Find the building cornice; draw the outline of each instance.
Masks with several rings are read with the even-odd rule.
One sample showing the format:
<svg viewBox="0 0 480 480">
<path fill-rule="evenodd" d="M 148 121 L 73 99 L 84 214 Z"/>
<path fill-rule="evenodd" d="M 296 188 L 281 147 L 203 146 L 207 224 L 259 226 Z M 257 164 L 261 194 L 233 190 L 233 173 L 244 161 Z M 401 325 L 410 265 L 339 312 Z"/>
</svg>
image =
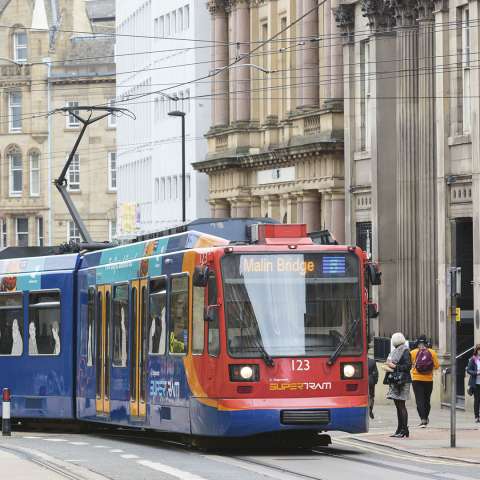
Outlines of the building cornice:
<svg viewBox="0 0 480 480">
<path fill-rule="evenodd" d="M 418 17 L 417 0 L 388 0 L 394 13 L 397 28 L 410 28 L 416 26 L 416 21 Z"/>
<path fill-rule="evenodd" d="M 361 0 L 361 5 L 362 15 L 367 18 L 370 30 L 374 33 L 379 32 L 383 32 L 391 30 L 394 25 L 395 27 L 395 18 L 393 8 L 388 0 Z"/>
<path fill-rule="evenodd" d="M 266 168 L 274 166 L 288 166 L 294 164 L 300 160 L 305 158 L 339 152 L 343 152 L 344 145 L 342 140 L 334 141 L 331 140 L 286 147 L 280 147 L 264 152 L 256 154 L 238 155 L 224 155 L 220 157 L 208 159 L 194 163 L 193 166 L 196 170 L 206 173 L 234 168 L 237 169 L 257 169 Z"/>
<path fill-rule="evenodd" d="M 333 11 L 336 23 L 341 32 L 345 43 L 349 43 L 353 41 L 355 10 L 355 4 L 340 4 L 337 8 L 333 9 Z"/>
</svg>

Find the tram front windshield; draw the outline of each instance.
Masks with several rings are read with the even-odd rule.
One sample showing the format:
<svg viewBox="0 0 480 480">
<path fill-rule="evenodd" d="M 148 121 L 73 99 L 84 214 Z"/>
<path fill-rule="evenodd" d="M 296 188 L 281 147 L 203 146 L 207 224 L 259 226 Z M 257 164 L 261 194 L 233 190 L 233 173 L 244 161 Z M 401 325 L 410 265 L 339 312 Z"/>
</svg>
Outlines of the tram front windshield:
<svg viewBox="0 0 480 480">
<path fill-rule="evenodd" d="M 347 335 L 348 339 L 342 351 L 342 355 L 359 354 L 362 350 L 362 321 L 355 322 L 361 314 L 361 301 L 359 279 L 359 258 L 352 253 L 334 253 L 254 254 L 232 254 L 224 256 L 222 263 L 225 314 L 227 333 L 227 348 L 232 357 L 258 358 L 262 356 L 262 351 L 272 357 L 285 356 L 320 356 L 331 355 Z"/>
</svg>

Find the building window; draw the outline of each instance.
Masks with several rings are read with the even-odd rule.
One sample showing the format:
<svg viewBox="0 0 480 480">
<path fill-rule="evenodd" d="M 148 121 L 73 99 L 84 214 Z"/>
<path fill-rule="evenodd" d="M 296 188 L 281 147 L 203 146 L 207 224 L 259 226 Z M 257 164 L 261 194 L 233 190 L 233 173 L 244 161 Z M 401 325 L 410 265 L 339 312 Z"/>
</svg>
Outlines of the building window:
<svg viewBox="0 0 480 480">
<path fill-rule="evenodd" d="M 181 32 L 183 29 L 183 10 L 181 7 L 177 12 L 177 23 L 178 21 L 177 31 Z"/>
<path fill-rule="evenodd" d="M 2 219 L 4 220 L 0 219 L 0 247 L 7 247 L 7 220 L 6 218 Z"/>
<path fill-rule="evenodd" d="M 37 217 L 36 220 L 37 243 L 37 245 L 41 247 L 44 246 L 44 228 L 43 217 Z"/>
<path fill-rule="evenodd" d="M 80 233 L 80 232 L 78 228 L 73 220 L 68 221 L 67 242 L 80 243 L 81 240 Z"/>
<path fill-rule="evenodd" d="M 74 191 L 80 190 L 80 163 L 79 154 L 75 154 L 68 170 L 68 189 Z"/>
<path fill-rule="evenodd" d="M 40 196 L 40 156 L 38 152 L 35 151 L 30 153 L 29 157 L 30 161 L 30 196 Z"/>
<path fill-rule="evenodd" d="M 463 134 L 468 134 L 471 130 L 471 86 L 470 82 L 471 38 L 471 29 L 469 17 L 469 8 L 465 6 L 462 10 L 462 75 L 463 99 L 462 111 L 463 113 L 462 123 L 463 127 Z"/>
<path fill-rule="evenodd" d="M 74 109 L 72 113 L 69 112 L 67 116 L 67 128 L 76 128 L 80 126 L 80 122 L 79 121 L 74 115 L 74 114 L 78 116 L 79 115 L 79 111 Z M 79 106 L 79 102 L 77 101 L 68 101 L 66 106 L 69 108 L 74 108 Z"/>
<path fill-rule="evenodd" d="M 165 36 L 169 36 L 170 34 L 170 16 L 168 13 L 165 17 Z"/>
<path fill-rule="evenodd" d="M 28 218 L 18 217 L 20 218 L 16 218 L 16 232 L 17 246 L 22 247 L 27 247 L 29 243 L 28 234 Z"/>
<path fill-rule="evenodd" d="M 109 220 L 109 240 L 110 242 L 114 240 L 116 236 L 117 232 L 117 221 L 115 220 Z"/>
<path fill-rule="evenodd" d="M 161 186 L 160 197 L 162 201 L 165 201 L 166 197 L 165 179 L 163 176 L 161 179 Z"/>
<path fill-rule="evenodd" d="M 21 132 L 22 128 L 22 91 L 13 91 L 9 93 L 9 133 L 16 133 Z"/>
<path fill-rule="evenodd" d="M 172 11 L 174 12 L 171 12 L 171 32 L 173 36 L 176 32 L 176 11 Z"/>
<path fill-rule="evenodd" d="M 8 154 L 8 159 L 10 170 L 10 185 L 9 192 L 10 196 L 21 196 L 23 189 L 23 173 L 22 156 L 20 151 L 17 147 L 13 147 Z"/>
<path fill-rule="evenodd" d="M 173 199 L 178 199 L 178 189 L 177 180 L 177 176 L 174 176 L 173 179 Z"/>
<path fill-rule="evenodd" d="M 14 45 L 14 60 L 19 63 L 25 63 L 27 60 L 28 51 L 27 42 L 27 33 L 23 31 L 19 31 L 14 33 L 13 37 Z"/>
<path fill-rule="evenodd" d="M 165 19 L 163 15 L 160 17 L 159 28 L 159 38 L 164 37 L 165 33 Z"/>
<path fill-rule="evenodd" d="M 113 112 L 107 117 L 108 121 L 107 120 L 108 128 L 116 128 L 117 124 L 117 116 L 115 112 Z M 114 98 L 110 99 L 109 98 L 108 105 L 110 107 L 115 107 L 116 103 Z"/>
<path fill-rule="evenodd" d="M 189 28 L 189 14 L 190 12 L 189 5 L 185 5 L 183 15 L 183 26 L 184 30 L 190 29 Z"/>
<path fill-rule="evenodd" d="M 116 152 L 109 152 L 108 155 L 108 182 L 109 190 L 112 191 L 116 191 L 117 189 L 117 173 L 116 156 Z"/>
<path fill-rule="evenodd" d="M 360 43 L 360 65 L 361 71 L 360 86 L 361 90 L 360 95 L 360 111 L 361 117 L 360 130 L 361 150 L 369 150 L 370 146 L 370 126 L 369 109 L 370 87 L 369 56 L 369 43 L 364 41 Z"/>
<path fill-rule="evenodd" d="M 186 198 L 190 198 L 191 196 L 191 179 L 190 174 L 187 174 L 186 177 Z"/>
<path fill-rule="evenodd" d="M 356 222 L 356 245 L 358 246 L 367 253 L 369 258 L 372 258 L 372 222 Z"/>
<path fill-rule="evenodd" d="M 154 198 L 155 202 L 157 202 L 159 201 L 160 189 L 160 185 L 159 178 L 155 178 L 154 187 Z"/>
<path fill-rule="evenodd" d="M 190 113 L 190 89 L 186 89 L 185 94 L 185 105 L 184 110 L 186 113 Z"/>
<path fill-rule="evenodd" d="M 171 185 L 171 177 L 168 177 L 167 180 L 167 200 L 170 200 L 171 198 L 171 192 L 172 194 Z"/>
</svg>

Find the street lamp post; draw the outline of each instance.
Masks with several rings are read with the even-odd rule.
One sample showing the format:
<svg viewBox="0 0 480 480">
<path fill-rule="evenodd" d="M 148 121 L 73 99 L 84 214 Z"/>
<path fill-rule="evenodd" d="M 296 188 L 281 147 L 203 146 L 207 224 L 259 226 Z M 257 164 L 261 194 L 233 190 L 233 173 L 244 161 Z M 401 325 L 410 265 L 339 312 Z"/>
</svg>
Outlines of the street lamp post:
<svg viewBox="0 0 480 480">
<path fill-rule="evenodd" d="M 186 156 L 185 147 L 185 112 L 180 111 L 176 110 L 178 111 L 173 111 L 168 113 L 169 116 L 176 117 L 181 117 L 182 135 L 182 223 L 186 223 L 186 203 L 185 180 L 185 154 Z"/>
</svg>

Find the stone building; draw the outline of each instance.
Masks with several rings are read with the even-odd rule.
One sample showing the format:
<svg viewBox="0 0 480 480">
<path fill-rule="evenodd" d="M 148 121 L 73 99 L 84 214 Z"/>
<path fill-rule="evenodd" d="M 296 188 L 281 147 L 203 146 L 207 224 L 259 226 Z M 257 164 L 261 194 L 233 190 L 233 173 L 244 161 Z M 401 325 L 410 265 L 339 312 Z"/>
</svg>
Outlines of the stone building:
<svg viewBox="0 0 480 480">
<path fill-rule="evenodd" d="M 339 35 L 331 8 L 337 0 L 330 0 L 318 7 L 317 0 L 261 0 L 209 0 L 208 7 L 211 15 L 213 48 L 211 66 L 218 73 L 212 77 L 212 112 L 211 127 L 208 133 L 208 154 L 205 160 L 196 163 L 195 168 L 209 175 L 209 200 L 212 217 L 270 216 L 284 222 L 305 222 L 310 232 L 328 227 L 341 243 L 344 239 L 343 87 L 342 80 L 342 44 L 325 40 Z M 274 42 L 261 43 L 275 35 Z M 238 59 L 233 69 L 227 66 Z"/>
<path fill-rule="evenodd" d="M 480 167 L 480 125 L 479 72 L 472 64 L 480 48 L 478 2 L 438 0 L 360 0 L 339 5 L 335 13 L 343 36 L 345 101 L 345 190 L 349 192 L 346 204 L 346 242 L 358 242 L 358 233 L 362 228 L 370 238 L 373 257 L 381 262 L 385 282 L 379 291 L 381 316 L 375 332 L 383 334 L 402 329 L 411 339 L 420 332 L 431 336 L 443 354 L 449 351 L 449 297 L 447 293 L 448 266 L 462 266 L 462 292 L 457 304 L 461 307 L 461 320 L 457 326 L 457 351 L 461 353 L 480 340 L 480 188 L 478 171 Z M 458 370 L 463 378 L 462 364 Z M 468 352 L 459 362 L 468 358 Z"/>
<path fill-rule="evenodd" d="M 80 130 L 75 118 L 61 115 L 47 116 L 47 111 L 70 105 L 106 104 L 115 94 L 115 67 L 113 61 L 113 37 L 95 37 L 92 32 L 109 30 L 114 33 L 114 2 L 107 0 L 0 0 L 0 23 L 9 27 L 0 29 L 0 115 L 3 119 L 0 124 L 0 246 L 47 245 L 79 239 L 79 234 L 52 182 L 59 174 Z M 87 226 L 96 240 L 107 240 L 115 227 L 116 173 L 115 120 L 105 120 L 88 129 L 67 177 L 70 192 Z"/>
</svg>

